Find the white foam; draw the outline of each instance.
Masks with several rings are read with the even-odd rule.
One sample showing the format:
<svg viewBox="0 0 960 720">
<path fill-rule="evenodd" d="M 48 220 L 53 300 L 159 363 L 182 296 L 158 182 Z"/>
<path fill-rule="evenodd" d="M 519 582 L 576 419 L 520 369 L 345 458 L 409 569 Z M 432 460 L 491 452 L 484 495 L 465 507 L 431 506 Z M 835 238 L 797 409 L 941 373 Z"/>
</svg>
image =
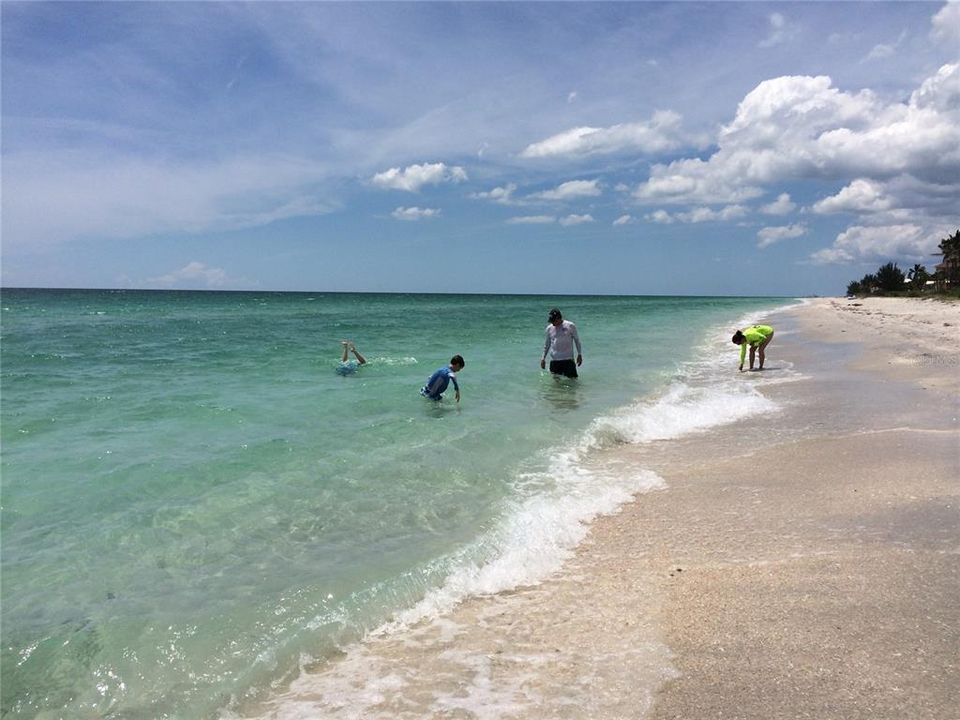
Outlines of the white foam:
<svg viewBox="0 0 960 720">
<path fill-rule="evenodd" d="M 381 356 L 368 359 L 368 363 L 389 366 L 401 366 L 414 365 L 418 364 L 418 360 L 414 356 L 398 357 L 394 357 Z"/>
<path fill-rule="evenodd" d="M 695 354 L 700 359 L 678 368 L 677 378 L 658 396 L 640 400 L 592 422 L 577 442 L 548 450 L 543 468 L 518 476 L 518 496 L 506 509 L 498 525 L 455 556 L 441 560 L 453 568 L 441 586 L 431 590 L 415 606 L 401 612 L 371 634 L 381 637 L 401 632 L 422 621 L 439 619 L 468 597 L 494 594 L 518 587 L 537 584 L 558 571 L 587 534 L 590 521 L 601 515 L 613 513 L 638 493 L 665 486 L 663 480 L 653 472 L 639 467 L 625 473 L 622 465 L 611 471 L 596 461 L 597 451 L 618 444 L 637 444 L 673 439 L 735 422 L 756 414 L 776 412 L 779 407 L 756 388 L 758 384 L 737 373 L 728 330 L 720 327 Z M 347 659 L 338 663 L 329 680 L 343 692 L 346 686 L 365 687 L 370 697 L 333 692 L 316 704 L 298 702 L 296 690 L 280 700 L 271 717 L 300 718 L 323 707 L 330 717 L 358 717 L 382 700 L 381 693 L 395 680 L 384 670 L 383 677 L 368 685 L 379 672 L 369 664 L 368 648 L 363 644 L 347 649 Z M 481 683 L 462 699 L 445 698 L 440 709 L 449 712 L 485 705 L 504 712 L 511 710 L 508 698 L 516 693 L 500 695 Z M 318 689 L 307 677 L 301 677 L 299 692 L 315 693 Z M 759 313 L 740 319 L 742 327 L 765 317 Z"/>
<path fill-rule="evenodd" d="M 464 553 L 463 557 L 494 556 L 486 562 L 466 561 L 458 565 L 439 588 L 429 591 L 421 602 L 396 616 L 393 620 L 378 629 L 375 634 L 394 632 L 427 618 L 437 617 L 448 612 L 466 597 L 498 593 L 520 586 L 536 584 L 558 570 L 586 534 L 588 522 L 599 515 L 612 513 L 638 492 L 662 486 L 663 482 L 654 472 L 639 470 L 632 475 L 603 476 L 581 464 L 582 449 L 558 451 L 545 472 L 528 475 L 523 479 L 530 487 L 543 487 L 546 476 L 552 479 L 552 487 L 546 492 L 536 493 L 515 502 L 505 515 L 500 524 Z"/>
<path fill-rule="evenodd" d="M 679 438 L 687 434 L 731 423 L 756 414 L 776 411 L 779 407 L 747 383 L 733 383 L 716 386 L 698 387 L 679 382 L 671 385 L 664 395 L 652 401 L 642 401 L 621 414 L 596 420 L 591 427 L 592 442 L 599 446 L 604 446 L 612 441 L 636 444 L 646 442 Z"/>
</svg>

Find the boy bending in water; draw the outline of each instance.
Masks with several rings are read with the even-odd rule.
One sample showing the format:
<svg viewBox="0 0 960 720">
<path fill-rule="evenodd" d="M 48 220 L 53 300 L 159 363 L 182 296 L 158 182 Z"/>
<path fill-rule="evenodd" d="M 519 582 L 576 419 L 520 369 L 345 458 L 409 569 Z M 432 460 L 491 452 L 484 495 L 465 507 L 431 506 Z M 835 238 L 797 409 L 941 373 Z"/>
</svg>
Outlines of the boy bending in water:
<svg viewBox="0 0 960 720">
<path fill-rule="evenodd" d="M 421 395 L 435 401 L 440 401 L 442 398 L 442 394 L 447 388 L 450 382 L 454 384 L 456 402 L 460 402 L 460 395 L 459 386 L 456 377 L 456 373 L 461 371 L 465 365 L 464 359 L 459 355 L 454 355 L 448 366 L 441 367 L 432 374 L 420 391 Z"/>
<path fill-rule="evenodd" d="M 740 347 L 739 371 L 743 372 L 744 359 L 749 345 L 749 367 L 752 372 L 754 368 L 755 353 L 759 348 L 759 370 L 763 369 L 765 357 L 765 349 L 772 339 L 775 332 L 771 326 L 763 325 L 755 325 L 736 331 L 732 338 L 732 342 Z"/>
</svg>

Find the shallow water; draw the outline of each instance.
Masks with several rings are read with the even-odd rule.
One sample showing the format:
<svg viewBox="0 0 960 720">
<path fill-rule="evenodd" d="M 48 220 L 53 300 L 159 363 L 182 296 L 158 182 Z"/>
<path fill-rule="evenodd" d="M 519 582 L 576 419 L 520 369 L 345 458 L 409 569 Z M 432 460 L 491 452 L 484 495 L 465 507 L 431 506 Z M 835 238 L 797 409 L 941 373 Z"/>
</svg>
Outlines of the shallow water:
<svg viewBox="0 0 960 720">
<path fill-rule="evenodd" d="M 552 573 L 583 535 L 583 522 L 657 482 L 655 478 L 598 472 L 589 459 L 600 446 L 676 435 L 736 419 L 731 413 L 764 412 L 763 398 L 721 380 L 736 363 L 736 348 L 721 345 L 744 315 L 788 303 L 778 299 L 389 295 L 4 290 L 2 301 L 2 524 L 3 714 L 10 717 L 202 717 L 268 694 L 272 685 L 295 673 L 303 657 L 324 658 L 386 623 L 439 615 L 464 597 L 507 589 Z M 558 382 L 538 369 L 547 311 L 554 304 L 579 326 L 586 356 L 580 380 Z M 461 403 L 431 403 L 417 394 L 426 377 L 455 353 L 465 356 Z M 353 339 L 369 363 L 347 377 L 336 373 L 342 338 Z"/>
</svg>

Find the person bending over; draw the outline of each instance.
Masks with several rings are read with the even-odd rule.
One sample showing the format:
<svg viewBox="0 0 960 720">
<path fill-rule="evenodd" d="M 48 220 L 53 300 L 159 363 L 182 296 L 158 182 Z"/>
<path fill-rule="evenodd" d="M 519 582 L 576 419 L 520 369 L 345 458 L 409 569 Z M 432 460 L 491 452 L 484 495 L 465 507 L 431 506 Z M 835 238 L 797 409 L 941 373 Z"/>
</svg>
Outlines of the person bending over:
<svg viewBox="0 0 960 720">
<path fill-rule="evenodd" d="M 774 330 L 771 326 L 763 325 L 753 325 L 745 329 L 736 331 L 732 338 L 733 343 L 740 346 L 739 371 L 743 373 L 745 356 L 749 345 L 749 369 L 753 371 L 756 351 L 759 350 L 759 370 L 763 369 L 765 358 L 765 350 L 774 336 Z"/>
<path fill-rule="evenodd" d="M 456 376 L 465 366 L 465 362 L 461 355 L 454 355 L 447 366 L 437 369 L 428 379 L 426 383 L 420 390 L 421 395 L 435 401 L 441 401 L 443 393 L 451 381 L 454 386 L 456 403 L 460 402 L 460 391 Z"/>
</svg>

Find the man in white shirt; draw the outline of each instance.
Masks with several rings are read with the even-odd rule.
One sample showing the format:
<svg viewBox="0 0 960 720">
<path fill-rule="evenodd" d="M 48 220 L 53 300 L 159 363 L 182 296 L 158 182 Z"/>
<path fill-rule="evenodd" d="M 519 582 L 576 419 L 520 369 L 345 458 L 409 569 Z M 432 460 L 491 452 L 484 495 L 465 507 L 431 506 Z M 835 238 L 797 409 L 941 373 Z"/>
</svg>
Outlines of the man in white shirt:
<svg viewBox="0 0 960 720">
<path fill-rule="evenodd" d="M 551 355 L 550 370 L 552 374 L 574 378 L 578 377 L 577 367 L 582 364 L 582 349 L 576 326 L 573 322 L 564 320 L 559 308 L 552 308 L 548 316 L 549 323 L 546 327 L 544 349 L 540 363 L 541 369 L 545 369 L 547 353 Z M 576 348 L 576 360 L 574 363 L 574 344 Z"/>
</svg>

